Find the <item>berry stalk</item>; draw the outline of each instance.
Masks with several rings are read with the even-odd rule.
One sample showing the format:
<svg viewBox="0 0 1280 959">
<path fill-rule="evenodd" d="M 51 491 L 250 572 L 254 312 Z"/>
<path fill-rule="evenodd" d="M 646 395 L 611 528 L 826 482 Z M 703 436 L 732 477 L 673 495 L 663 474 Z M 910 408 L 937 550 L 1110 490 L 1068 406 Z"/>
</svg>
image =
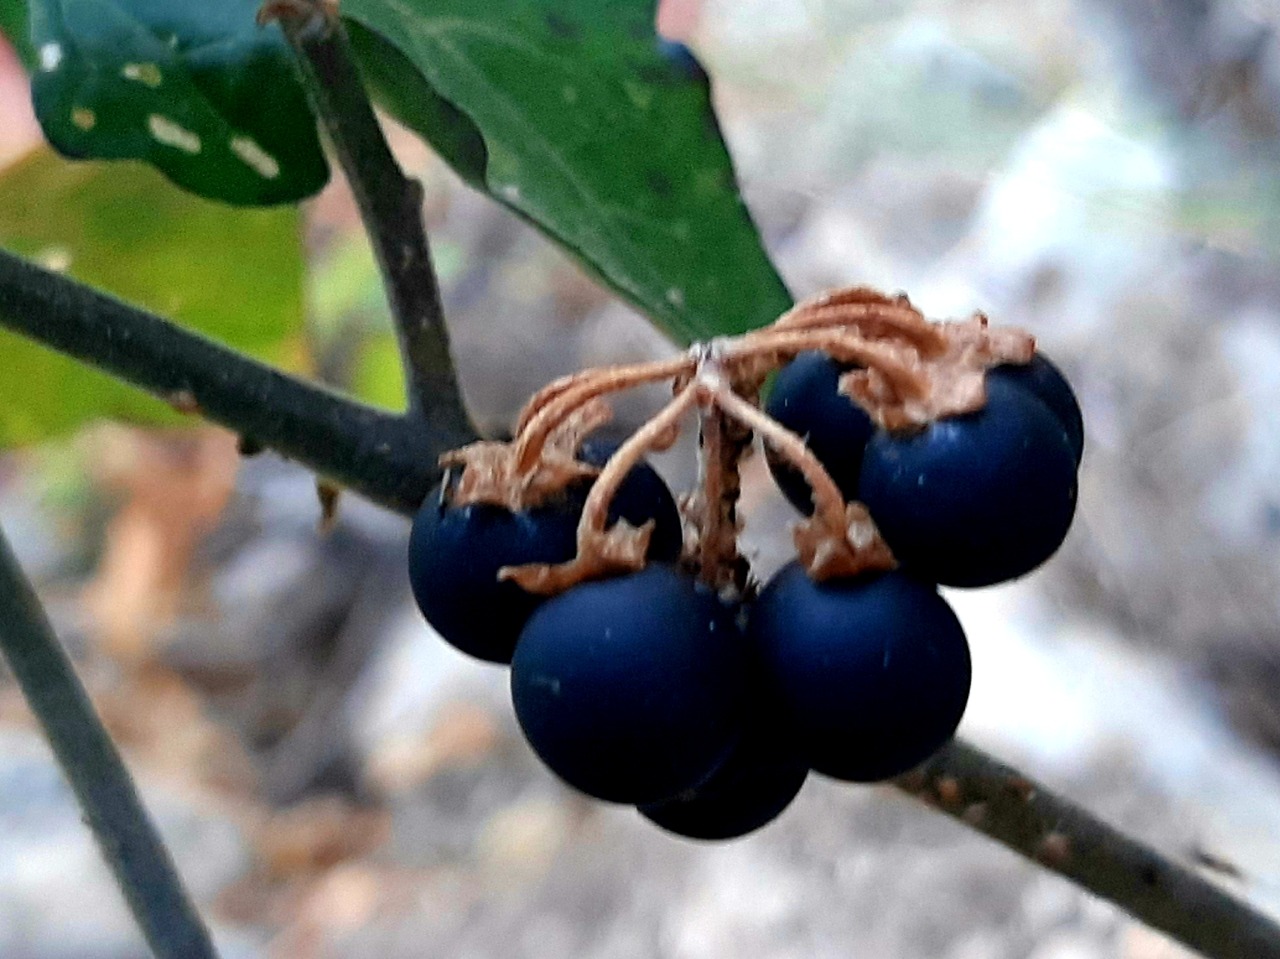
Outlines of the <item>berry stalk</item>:
<svg viewBox="0 0 1280 959">
<path fill-rule="evenodd" d="M 598 374 L 578 379 L 569 377 L 555 383 L 544 390 L 549 396 L 525 422 L 515 441 L 515 456 L 517 472 L 527 474 L 535 468 L 547 439 L 568 416 L 585 404 L 603 395 L 643 385 L 672 379 L 691 369 L 695 361 L 687 355 L 671 359 L 593 371 Z M 532 401 L 525 409 L 534 409 Z"/>
<path fill-rule="evenodd" d="M 946 340 L 939 330 L 903 297 L 892 299 L 876 294 L 869 294 L 861 287 L 846 292 L 849 297 L 823 296 L 800 304 L 781 317 L 768 329 L 776 331 L 829 328 L 848 329 L 873 339 L 895 339 L 910 343 L 924 355 L 933 356 L 946 351 Z"/>
<path fill-rule="evenodd" d="M 865 508 L 859 502 L 846 505 L 843 495 L 825 468 L 800 437 L 783 427 L 752 404 L 727 389 L 714 394 L 715 404 L 729 416 L 755 432 L 782 457 L 802 473 L 813 491 L 814 511 L 812 517 L 795 527 L 795 543 L 800 561 L 812 577 L 818 580 L 854 575 L 871 569 L 893 569 L 896 563 Z"/>
<path fill-rule="evenodd" d="M 716 357 L 709 350 L 700 360 L 697 380 L 700 391 L 700 466 L 699 497 L 696 501 L 698 532 L 697 566 L 699 577 L 717 592 L 742 597 L 747 587 L 750 568 L 737 546 L 739 527 L 737 504 L 741 490 L 739 463 L 751 445 L 751 429 L 727 418 L 714 399 L 722 392 L 733 394 Z"/>
</svg>

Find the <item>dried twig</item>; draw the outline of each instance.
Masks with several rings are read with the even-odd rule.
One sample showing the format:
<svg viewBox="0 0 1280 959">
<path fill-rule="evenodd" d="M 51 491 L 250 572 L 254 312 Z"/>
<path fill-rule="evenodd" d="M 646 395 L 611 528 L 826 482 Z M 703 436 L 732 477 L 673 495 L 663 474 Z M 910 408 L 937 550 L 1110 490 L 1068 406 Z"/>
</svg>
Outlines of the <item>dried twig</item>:
<svg viewBox="0 0 1280 959">
<path fill-rule="evenodd" d="M 1124 909 L 1143 922 L 1212 959 L 1273 959 L 1280 956 L 1280 926 L 1203 876 L 1168 859 L 1104 823 L 1091 814 L 965 742 L 954 741 L 919 768 L 894 782 L 905 792 Z"/>
</svg>

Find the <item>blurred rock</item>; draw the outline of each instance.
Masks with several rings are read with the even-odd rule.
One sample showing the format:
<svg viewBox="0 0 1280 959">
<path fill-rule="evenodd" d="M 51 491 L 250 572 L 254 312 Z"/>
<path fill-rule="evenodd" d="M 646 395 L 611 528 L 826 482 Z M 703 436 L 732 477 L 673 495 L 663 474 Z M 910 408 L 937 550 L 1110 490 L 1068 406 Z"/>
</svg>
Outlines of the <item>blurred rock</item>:
<svg viewBox="0 0 1280 959">
<path fill-rule="evenodd" d="M 79 808 L 46 747 L 36 733 L 7 729 L 0 731 L 0 844 L 6 854 L 0 858 L 0 954 L 28 959 L 143 959 L 150 955 L 101 856 L 81 818 Z M 136 770 L 147 805 L 194 900 L 212 920 L 209 907 L 218 892 L 246 869 L 249 854 L 241 830 L 205 798 L 148 781 L 144 770 Z M 254 936 L 231 929 L 220 930 L 214 925 L 225 958 L 259 956 Z"/>
<path fill-rule="evenodd" d="M 1122 936 L 1120 959 L 1193 959 L 1197 954 L 1157 933 L 1138 925 L 1131 925 Z"/>
</svg>

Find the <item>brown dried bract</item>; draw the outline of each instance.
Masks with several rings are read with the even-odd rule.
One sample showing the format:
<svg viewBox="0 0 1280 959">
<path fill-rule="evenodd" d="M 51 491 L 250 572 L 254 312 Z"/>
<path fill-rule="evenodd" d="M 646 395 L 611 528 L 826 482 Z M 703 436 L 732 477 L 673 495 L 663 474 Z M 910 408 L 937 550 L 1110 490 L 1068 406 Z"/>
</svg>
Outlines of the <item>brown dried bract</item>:
<svg viewBox="0 0 1280 959">
<path fill-rule="evenodd" d="M 573 560 L 560 564 L 529 564 L 502 568 L 499 572 L 499 579 L 514 581 L 527 592 L 542 595 L 555 595 L 581 582 L 639 571 L 644 568 L 647 551 L 654 527 L 652 520 L 637 528 L 622 519 L 604 532 L 589 530 L 585 536 L 580 534 L 577 554 Z"/>
<path fill-rule="evenodd" d="M 897 563 L 863 503 L 853 502 L 847 505 L 845 512 L 846 523 L 843 528 L 833 529 L 821 520 L 818 510 L 808 519 L 796 525 L 793 531 L 793 538 L 799 561 L 813 579 L 820 582 L 838 578 L 851 577 L 869 571 L 895 569 Z"/>
<path fill-rule="evenodd" d="M 986 403 L 986 372 L 996 365 L 1029 363 L 1035 354 L 1035 338 L 1017 329 L 992 329 L 982 313 L 961 321 L 932 323 L 903 294 L 888 295 L 866 287 L 849 287 L 802 301 L 767 328 L 698 344 L 671 359 L 582 371 L 549 383 L 526 403 L 512 444 L 480 442 L 441 457 L 442 466 L 463 468 L 449 492 L 454 504 L 491 503 L 517 512 L 547 501 L 573 483 L 596 477 L 578 528 L 578 555 L 568 563 L 505 568 L 501 575 L 534 593 L 557 593 L 580 581 L 642 569 L 652 528 L 618 523 L 606 530 L 609 503 L 628 471 L 647 453 L 668 448 L 679 434 L 682 417 L 696 406 L 701 410 L 703 462 L 698 494 L 681 499 L 687 537 L 682 560 L 715 588 L 742 591 L 749 577 L 738 549 L 737 472 L 755 434 L 804 476 L 813 493 L 814 514 L 793 531 L 799 559 L 814 579 L 823 580 L 894 568 L 897 564 L 863 504 L 846 502 L 840 490 L 804 440 L 761 412 L 759 393 L 767 376 L 803 352 L 820 351 L 852 370 L 841 377 L 840 388 L 885 430 L 917 430 L 937 419 L 975 411 Z M 632 436 L 600 470 L 576 460 L 583 438 L 610 418 L 604 395 L 663 380 L 672 384 L 673 400 Z"/>
<path fill-rule="evenodd" d="M 854 370 L 841 377 L 840 390 L 860 405 L 878 426 L 891 431 L 915 430 L 939 419 L 976 411 L 986 403 L 986 373 L 992 367 L 1004 364 L 1027 364 L 1035 355 L 1035 338 L 1021 330 L 990 327 L 984 315 L 978 314 L 969 320 L 949 322 L 935 326 L 946 347 L 938 356 L 904 354 L 902 360 L 910 369 L 916 388 L 909 393 L 901 389 L 902 375 L 892 382 L 882 366 Z"/>
<path fill-rule="evenodd" d="M 445 468 L 462 467 L 462 473 L 449 489 L 450 500 L 454 505 L 491 504 L 516 512 L 535 507 L 552 499 L 573 483 L 598 476 L 600 469 L 575 459 L 584 438 L 610 420 L 611 412 L 607 404 L 599 400 L 592 400 L 571 414 L 549 437 L 532 469 L 522 473 L 519 469 L 516 444 L 491 441 L 480 441 L 442 455 L 439 462 Z"/>
</svg>

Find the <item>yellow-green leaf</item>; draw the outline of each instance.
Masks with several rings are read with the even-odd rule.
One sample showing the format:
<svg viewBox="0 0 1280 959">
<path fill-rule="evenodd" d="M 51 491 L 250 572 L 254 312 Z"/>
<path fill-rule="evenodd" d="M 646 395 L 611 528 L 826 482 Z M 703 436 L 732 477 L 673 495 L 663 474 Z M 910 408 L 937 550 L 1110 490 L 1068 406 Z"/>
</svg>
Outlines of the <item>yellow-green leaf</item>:
<svg viewBox="0 0 1280 959">
<path fill-rule="evenodd" d="M 0 245 L 269 361 L 296 368 L 302 362 L 303 258 L 297 210 L 286 208 L 263 210 L 236 209 L 205 201 L 179 190 L 142 164 L 72 164 L 42 148 L 0 173 Z M 106 416 L 153 423 L 175 421 L 178 416 L 164 404 L 6 331 L 0 331 L 0 447 L 31 443 L 66 433 L 93 418 Z"/>
</svg>

